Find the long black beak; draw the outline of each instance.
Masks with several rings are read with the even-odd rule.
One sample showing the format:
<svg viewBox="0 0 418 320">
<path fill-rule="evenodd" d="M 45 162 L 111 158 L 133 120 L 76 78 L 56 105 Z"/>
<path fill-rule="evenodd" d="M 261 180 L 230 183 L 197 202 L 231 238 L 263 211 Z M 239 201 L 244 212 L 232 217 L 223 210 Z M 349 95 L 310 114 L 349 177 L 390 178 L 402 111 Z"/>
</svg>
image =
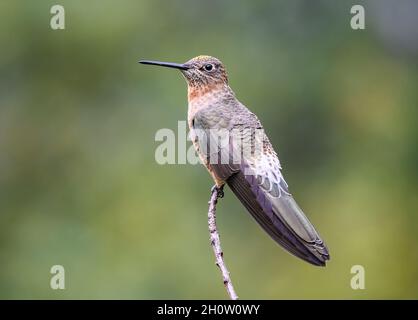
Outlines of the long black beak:
<svg viewBox="0 0 418 320">
<path fill-rule="evenodd" d="M 184 64 L 180 64 L 167 62 L 156 61 L 148 60 L 140 60 L 139 63 L 149 65 L 154 65 L 166 67 L 178 69 L 182 70 L 186 70 L 190 67 Z"/>
</svg>

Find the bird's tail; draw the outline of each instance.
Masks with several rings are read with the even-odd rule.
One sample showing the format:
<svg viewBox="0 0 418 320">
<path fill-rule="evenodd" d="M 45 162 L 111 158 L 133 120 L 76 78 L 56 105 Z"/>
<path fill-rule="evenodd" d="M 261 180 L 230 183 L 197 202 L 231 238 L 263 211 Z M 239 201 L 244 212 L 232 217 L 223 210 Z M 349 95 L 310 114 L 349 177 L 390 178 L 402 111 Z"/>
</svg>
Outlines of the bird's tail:
<svg viewBox="0 0 418 320">
<path fill-rule="evenodd" d="M 326 262 L 330 257 L 328 250 L 325 244 L 321 239 L 313 226 L 289 193 L 282 193 L 278 196 L 273 196 L 267 192 L 258 184 L 255 176 L 245 175 L 240 171 L 228 178 L 227 183 L 234 193 L 264 230 L 278 243 L 288 251 L 294 255 L 314 265 L 321 266 L 325 266 Z"/>
</svg>

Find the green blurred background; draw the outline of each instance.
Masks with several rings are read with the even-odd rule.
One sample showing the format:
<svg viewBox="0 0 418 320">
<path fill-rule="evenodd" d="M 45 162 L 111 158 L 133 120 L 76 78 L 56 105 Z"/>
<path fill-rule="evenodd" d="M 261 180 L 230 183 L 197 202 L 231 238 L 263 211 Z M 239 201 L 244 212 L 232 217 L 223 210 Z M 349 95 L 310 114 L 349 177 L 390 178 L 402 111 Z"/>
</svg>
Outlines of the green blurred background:
<svg viewBox="0 0 418 320">
<path fill-rule="evenodd" d="M 228 189 L 218 208 L 218 222 L 226 259 L 237 291 L 241 298 L 270 299 L 311 298 L 418 298 L 418 219 L 417 215 L 418 109 L 418 3 L 412 0 L 358 1 L 103 1 L 59 0 L 65 8 L 66 30 L 54 31 L 50 28 L 50 8 L 56 1 L 0 1 L 0 298 L 61 298 L 170 299 L 227 298 L 209 244 L 207 226 L 207 203 L 212 183 L 204 168 L 198 165 L 158 165 L 153 156 L 159 143 L 153 139 L 159 128 L 177 129 L 177 121 L 185 119 L 187 107 L 186 86 L 179 72 L 142 66 L 136 62 L 141 58 L 183 62 L 196 55 L 207 54 L 220 58 L 227 66 L 231 85 L 240 100 L 259 116 L 279 155 L 292 192 L 328 244 L 332 259 L 326 268 L 316 268 L 291 256 L 275 244 L 257 225 Z M 366 30 L 353 31 L 350 27 L 350 7 L 362 3 L 366 10 Z M 66 272 L 66 290 L 51 290 L 49 270 L 55 264 L 63 265 Z M 366 289 L 356 291 L 350 288 L 351 266 L 361 264 L 366 269 Z"/>
</svg>

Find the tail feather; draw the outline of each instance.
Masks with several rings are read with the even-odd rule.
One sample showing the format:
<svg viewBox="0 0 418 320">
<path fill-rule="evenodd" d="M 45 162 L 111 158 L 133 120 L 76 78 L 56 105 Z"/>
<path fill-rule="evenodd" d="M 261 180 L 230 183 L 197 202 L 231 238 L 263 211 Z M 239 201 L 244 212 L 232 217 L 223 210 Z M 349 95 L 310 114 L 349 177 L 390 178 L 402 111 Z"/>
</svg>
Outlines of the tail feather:
<svg viewBox="0 0 418 320">
<path fill-rule="evenodd" d="M 279 244 L 292 254 L 314 265 L 321 266 L 325 266 L 326 262 L 330 257 L 327 249 L 312 225 L 297 205 L 293 198 L 290 194 L 282 194 L 278 197 L 273 197 L 267 193 L 258 184 L 254 176 L 245 175 L 240 171 L 229 177 L 226 182 L 230 188 L 264 230 Z"/>
</svg>

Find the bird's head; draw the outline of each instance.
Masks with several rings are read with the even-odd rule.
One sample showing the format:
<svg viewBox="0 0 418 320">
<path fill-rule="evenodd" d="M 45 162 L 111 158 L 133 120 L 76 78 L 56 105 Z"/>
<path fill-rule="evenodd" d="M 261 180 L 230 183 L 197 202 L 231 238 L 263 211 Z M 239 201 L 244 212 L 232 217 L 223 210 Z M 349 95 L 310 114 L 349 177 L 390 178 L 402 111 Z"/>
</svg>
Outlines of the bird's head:
<svg viewBox="0 0 418 320">
<path fill-rule="evenodd" d="M 219 84 L 228 84 L 228 79 L 227 74 L 225 68 L 220 60 L 216 58 L 209 56 L 202 55 L 204 56 L 198 56 L 186 62 L 187 63 L 183 64 L 189 68 L 182 72 L 187 81 L 189 86 L 197 87 L 201 87 L 214 85 Z"/>
<path fill-rule="evenodd" d="M 228 85 L 228 80 L 226 71 L 221 61 L 216 58 L 209 56 L 202 55 L 191 59 L 183 64 L 156 61 L 144 60 L 138 61 L 143 64 L 154 65 L 179 69 L 185 77 L 189 87 L 189 91 L 206 91 L 219 86 Z"/>
</svg>

